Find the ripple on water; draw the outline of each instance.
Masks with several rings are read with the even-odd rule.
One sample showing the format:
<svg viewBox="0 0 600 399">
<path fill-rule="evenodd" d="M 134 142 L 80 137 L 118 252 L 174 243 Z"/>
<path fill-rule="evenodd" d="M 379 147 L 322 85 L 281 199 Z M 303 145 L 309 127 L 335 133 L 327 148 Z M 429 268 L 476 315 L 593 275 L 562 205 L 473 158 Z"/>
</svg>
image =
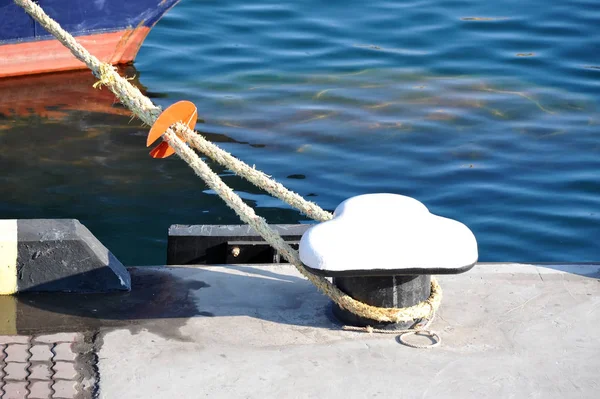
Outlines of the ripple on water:
<svg viewBox="0 0 600 399">
<path fill-rule="evenodd" d="M 597 261 L 595 239 L 600 233 L 599 166 L 598 55 L 600 6 L 594 1 L 531 1 L 503 0 L 496 2 L 465 1 L 308 1 L 283 3 L 272 0 L 253 2 L 182 1 L 150 32 L 133 69 L 124 72 L 146 87 L 154 101 L 163 107 L 183 98 L 197 103 L 201 120 L 197 127 L 207 138 L 329 210 L 349 196 L 372 192 L 390 192 L 410 195 L 424 202 L 433 212 L 463 221 L 477 234 L 482 261 Z M 237 217 L 178 159 L 150 160 L 144 142 L 146 128 L 133 121 L 105 93 L 91 90 L 92 77 L 65 73 L 45 85 L 34 79 L 0 83 L 0 141 L 4 149 L 0 169 L 12 171 L 1 175 L 0 217 L 75 217 L 81 220 L 127 264 L 156 264 L 164 262 L 167 229 L 170 224 L 237 223 Z M 222 168 L 210 163 L 224 179 L 273 223 L 306 222 L 304 218 Z"/>
</svg>

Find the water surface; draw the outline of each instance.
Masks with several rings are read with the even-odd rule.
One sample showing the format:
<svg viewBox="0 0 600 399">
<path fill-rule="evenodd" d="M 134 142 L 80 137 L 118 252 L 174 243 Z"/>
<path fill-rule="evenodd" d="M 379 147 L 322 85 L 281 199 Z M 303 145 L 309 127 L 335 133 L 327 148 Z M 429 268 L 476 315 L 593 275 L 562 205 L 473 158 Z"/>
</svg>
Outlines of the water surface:
<svg viewBox="0 0 600 399">
<path fill-rule="evenodd" d="M 197 103 L 201 120 L 200 131 L 223 148 L 269 174 L 293 190 L 330 210 L 349 196 L 379 191 L 414 196 L 435 213 L 459 220 L 471 228 L 479 241 L 480 261 L 598 261 L 596 237 L 600 236 L 600 116 L 598 104 L 600 90 L 600 4 L 594 1 L 461 1 L 336 1 L 256 2 L 182 0 L 150 33 L 133 68 L 123 70 L 161 107 L 183 99 Z M 171 224 L 207 224 L 238 223 L 237 217 L 176 156 L 163 161 L 151 159 L 145 146 L 146 129 L 113 100 L 109 92 L 91 89 L 95 79 L 86 72 L 0 81 L 0 171 L 0 218 L 77 217 L 127 265 L 159 264 L 165 261 L 167 230 Z M 271 223 L 308 222 L 304 217 L 219 167 L 210 165 Z"/>
</svg>

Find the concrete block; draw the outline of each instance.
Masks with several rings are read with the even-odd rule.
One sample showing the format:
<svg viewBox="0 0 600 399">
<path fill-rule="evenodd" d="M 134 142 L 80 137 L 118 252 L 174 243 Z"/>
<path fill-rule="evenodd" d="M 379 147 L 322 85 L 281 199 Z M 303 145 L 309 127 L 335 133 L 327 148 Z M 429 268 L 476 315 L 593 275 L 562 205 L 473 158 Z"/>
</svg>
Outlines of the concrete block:
<svg viewBox="0 0 600 399">
<path fill-rule="evenodd" d="M 75 364 L 70 362 L 56 361 L 53 367 L 54 372 L 53 379 L 60 380 L 60 379 L 69 380 L 73 380 L 77 378 L 77 372 L 75 368 Z"/>
<path fill-rule="evenodd" d="M 63 342 L 78 342 L 83 339 L 83 335 L 78 332 L 73 332 L 69 333 L 59 333 L 43 335 L 36 336 L 32 341 L 36 343 L 40 343 L 53 344 Z"/>
<path fill-rule="evenodd" d="M 11 294 L 19 292 L 38 292 L 51 291 L 89 293 L 96 293 L 123 290 L 130 290 L 131 284 L 129 274 L 126 269 L 116 258 L 88 229 L 75 219 L 25 219 L 21 220 L 0 220 L 0 294 Z"/>
<path fill-rule="evenodd" d="M 28 344 L 31 338 L 30 336 L 22 335 L 0 335 L 0 345 L 9 344 Z"/>
<path fill-rule="evenodd" d="M 34 361 L 51 361 L 54 356 L 54 355 L 51 351 L 49 345 L 34 345 L 30 350 L 30 351 L 32 355 L 30 359 L 29 360 L 33 362 Z"/>
<path fill-rule="evenodd" d="M 60 343 L 55 346 L 53 350 L 55 354 L 53 361 L 75 361 L 77 356 L 74 352 L 72 347 L 73 343 Z"/>
<path fill-rule="evenodd" d="M 47 381 L 51 379 L 52 375 L 52 372 L 50 368 L 50 363 L 41 363 L 30 366 L 30 371 L 31 373 L 28 378 L 30 380 L 43 380 Z"/>
<path fill-rule="evenodd" d="M 50 399 L 52 395 L 52 391 L 50 387 L 51 382 L 41 381 L 35 381 L 30 384 L 29 389 L 30 392 L 28 398 L 31 399 Z"/>
<path fill-rule="evenodd" d="M 3 387 L 5 394 L 1 397 L 4 399 L 25 399 L 27 396 L 27 382 L 8 382 Z"/>
<path fill-rule="evenodd" d="M 75 381 L 56 381 L 53 385 L 54 394 L 53 397 L 59 399 L 57 398 L 64 399 L 71 399 L 76 397 L 77 393 L 77 386 L 76 388 L 77 382 Z"/>
<path fill-rule="evenodd" d="M 5 352 L 7 355 L 6 362 L 27 362 L 30 357 L 29 349 L 29 345 L 25 344 L 12 344 L 7 346 Z"/>
<path fill-rule="evenodd" d="M 27 370 L 28 364 L 26 363 L 8 363 L 4 369 L 5 375 L 4 379 L 8 381 L 8 380 L 12 380 L 21 381 L 25 380 L 28 375 L 29 374 Z"/>
</svg>

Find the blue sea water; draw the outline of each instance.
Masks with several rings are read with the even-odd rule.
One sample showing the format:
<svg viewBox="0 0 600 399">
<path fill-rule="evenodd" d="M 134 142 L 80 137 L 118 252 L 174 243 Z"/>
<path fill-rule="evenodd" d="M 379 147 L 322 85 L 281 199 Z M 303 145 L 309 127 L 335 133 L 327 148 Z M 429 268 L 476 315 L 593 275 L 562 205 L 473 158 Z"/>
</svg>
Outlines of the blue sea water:
<svg viewBox="0 0 600 399">
<path fill-rule="evenodd" d="M 596 1 L 437 0 L 405 1 L 207 1 L 183 0 L 152 29 L 132 69 L 126 70 L 157 104 L 164 107 L 183 99 L 196 102 L 202 122 L 197 128 L 223 148 L 330 211 L 348 197 L 364 193 L 389 192 L 411 196 L 423 202 L 434 213 L 459 220 L 473 230 L 479 243 L 480 261 L 563 262 L 599 261 L 600 211 L 600 4 Z M 28 78 L 0 86 L 0 218 L 66 217 L 80 219 L 127 265 L 161 264 L 165 262 L 167 231 L 171 224 L 209 224 L 238 223 L 237 217 L 175 156 L 165 160 L 151 160 L 145 147 L 146 128 L 113 105 L 110 112 L 94 106 L 111 101 L 94 93 L 89 76 L 67 74 L 52 78 L 51 95 L 39 97 L 39 82 Z M 271 223 L 307 222 L 306 218 L 215 164 L 211 164 L 238 193 Z M 57 91 L 73 89 L 72 100 L 55 102 Z"/>
</svg>

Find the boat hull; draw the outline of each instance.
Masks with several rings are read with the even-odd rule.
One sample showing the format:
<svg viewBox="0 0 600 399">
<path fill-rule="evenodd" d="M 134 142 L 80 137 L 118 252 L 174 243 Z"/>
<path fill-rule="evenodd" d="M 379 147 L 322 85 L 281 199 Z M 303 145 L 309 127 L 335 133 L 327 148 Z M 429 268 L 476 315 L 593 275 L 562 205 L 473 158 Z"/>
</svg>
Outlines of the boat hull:
<svg viewBox="0 0 600 399">
<path fill-rule="evenodd" d="M 155 23 L 172 7 L 180 0 L 129 0 L 125 3 L 121 0 L 45 0 L 39 3 L 49 16 L 53 18 L 79 42 L 101 61 L 113 64 L 125 64 L 133 62 L 141 45 Z M 11 0 L 0 0 L 0 78 L 14 76 L 83 69 L 86 65 L 75 58 L 61 43 L 56 40 Z"/>
<path fill-rule="evenodd" d="M 74 57 L 72 53 L 57 40 L 45 40 L 41 41 L 4 45 L 0 47 L 0 78 L 5 77 L 83 69 L 87 68 L 85 64 Z M 82 36 L 75 38 L 82 45 L 92 54 L 102 61 L 113 64 L 124 64 L 133 62 L 139 49 L 150 30 L 145 26 L 131 30 Z"/>
</svg>

